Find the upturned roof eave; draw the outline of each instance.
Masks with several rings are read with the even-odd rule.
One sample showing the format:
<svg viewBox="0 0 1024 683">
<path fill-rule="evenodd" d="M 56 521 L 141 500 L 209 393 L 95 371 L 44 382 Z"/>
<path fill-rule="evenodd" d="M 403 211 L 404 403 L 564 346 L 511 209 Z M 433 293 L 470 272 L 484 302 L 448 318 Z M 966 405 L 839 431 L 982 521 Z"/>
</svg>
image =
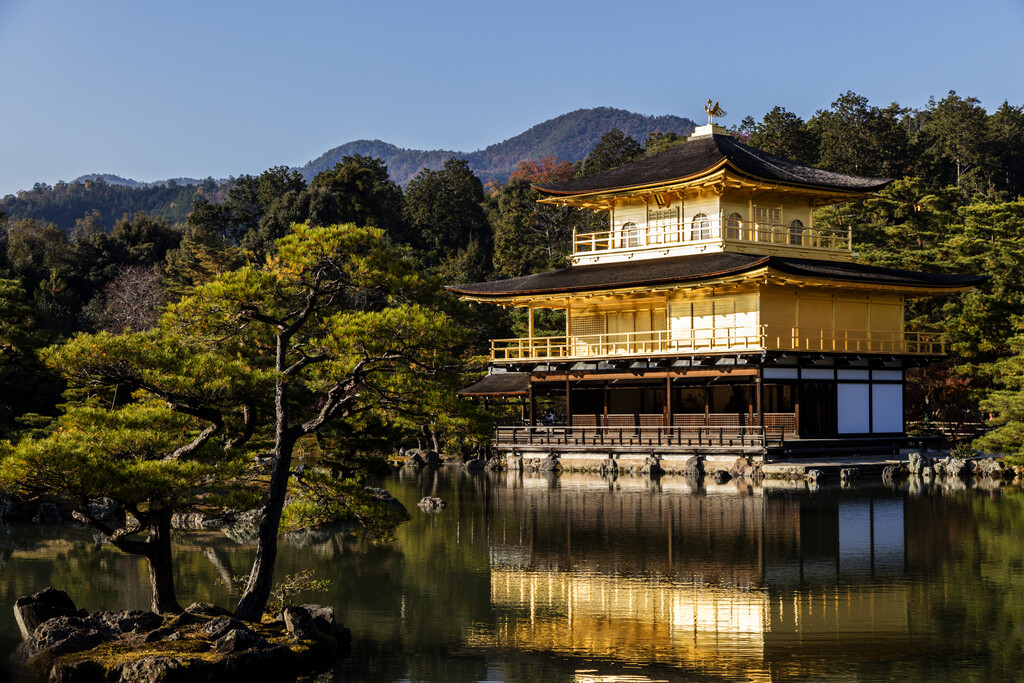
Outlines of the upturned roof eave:
<svg viewBox="0 0 1024 683">
<path fill-rule="evenodd" d="M 686 287 L 708 287 L 754 280 L 775 281 L 784 284 L 824 287 L 840 287 L 863 290 L 894 292 L 911 297 L 922 297 L 970 291 L 986 280 L 987 276 L 979 276 L 960 283 L 901 282 L 890 280 L 873 281 L 867 277 L 852 273 L 845 275 L 820 275 L 798 272 L 797 268 L 780 263 L 768 255 L 757 260 L 737 267 L 692 275 L 672 276 L 597 284 L 584 284 L 571 286 L 524 288 L 491 293 L 469 290 L 466 286 L 450 285 L 444 287 L 465 301 L 509 305 L 526 305 L 532 301 L 549 301 L 564 300 L 583 295 L 612 295 L 648 291 L 653 292 Z M 571 268 L 586 268 L 589 266 L 574 266 Z"/>
<path fill-rule="evenodd" d="M 460 300 L 484 303 L 511 304 L 525 297 L 568 297 L 590 294 L 602 294 L 606 295 L 646 289 L 654 291 L 661 289 L 697 284 L 707 286 L 730 279 L 760 278 L 767 269 L 766 265 L 770 258 L 766 256 L 758 260 L 738 267 L 691 276 L 671 276 L 595 285 L 584 285 L 522 289 L 494 293 L 478 292 L 462 289 L 457 285 L 446 285 L 445 289 L 459 296 Z M 588 266 L 574 266 L 571 268 L 585 268 Z"/>
<path fill-rule="evenodd" d="M 599 198 L 605 195 L 611 195 L 634 194 L 646 190 L 673 185 L 687 185 L 706 176 L 710 176 L 716 173 L 729 163 L 727 159 L 723 158 L 717 163 L 698 172 L 665 180 L 622 186 L 615 186 L 593 190 L 563 191 L 549 190 L 531 183 L 531 188 L 541 193 L 549 196 L 537 201 L 544 203 L 561 198 Z"/>
<path fill-rule="evenodd" d="M 713 181 L 714 176 L 725 171 L 733 174 L 740 179 L 753 181 L 767 189 L 781 189 L 830 196 L 834 203 L 852 201 L 872 196 L 876 192 L 890 184 L 894 179 L 880 179 L 878 184 L 862 189 L 855 189 L 778 180 L 766 178 L 742 169 L 729 159 L 723 159 L 717 164 L 697 173 L 661 181 L 625 186 L 604 188 L 596 190 L 556 192 L 544 189 L 536 185 L 530 185 L 533 189 L 548 196 L 541 198 L 537 202 L 552 204 L 574 202 L 583 203 L 638 195 L 655 193 L 659 191 L 674 192 L 698 185 L 703 181 Z"/>
<path fill-rule="evenodd" d="M 958 284 L 945 284 L 877 282 L 851 277 L 829 277 L 790 273 L 783 269 L 774 266 L 766 269 L 766 278 L 775 280 L 782 284 L 791 284 L 800 286 L 847 287 L 852 289 L 893 292 L 912 297 L 923 297 L 966 292 L 974 289 L 989 277 L 983 275 L 977 282 Z"/>
</svg>

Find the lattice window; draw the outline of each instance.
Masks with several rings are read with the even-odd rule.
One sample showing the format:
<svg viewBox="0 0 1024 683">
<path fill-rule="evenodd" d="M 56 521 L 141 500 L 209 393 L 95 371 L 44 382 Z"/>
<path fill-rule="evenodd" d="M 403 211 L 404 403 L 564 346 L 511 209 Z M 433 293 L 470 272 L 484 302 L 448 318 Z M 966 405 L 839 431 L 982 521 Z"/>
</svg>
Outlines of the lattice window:
<svg viewBox="0 0 1024 683">
<path fill-rule="evenodd" d="M 583 315 L 573 316 L 571 320 L 571 335 L 577 337 L 581 336 L 606 334 L 606 320 L 603 314 L 596 315 Z"/>
<path fill-rule="evenodd" d="M 756 217 L 758 223 L 765 227 L 772 225 L 777 225 L 781 223 L 781 208 L 761 207 L 756 207 Z"/>
<path fill-rule="evenodd" d="M 667 242 L 674 242 L 678 241 L 678 229 L 679 213 L 678 208 L 661 209 L 649 210 L 648 215 L 649 237 L 649 243 L 654 244 L 659 244 Z"/>
</svg>

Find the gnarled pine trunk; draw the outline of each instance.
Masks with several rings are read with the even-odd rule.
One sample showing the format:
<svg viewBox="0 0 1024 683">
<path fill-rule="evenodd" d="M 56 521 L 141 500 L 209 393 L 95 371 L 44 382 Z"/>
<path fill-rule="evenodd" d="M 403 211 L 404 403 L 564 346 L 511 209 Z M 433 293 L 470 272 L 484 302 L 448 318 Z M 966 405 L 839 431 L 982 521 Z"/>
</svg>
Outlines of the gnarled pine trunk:
<svg viewBox="0 0 1024 683">
<path fill-rule="evenodd" d="M 275 410 L 276 414 L 275 446 L 273 456 L 273 466 L 267 504 L 264 508 L 259 520 L 256 557 L 245 589 L 235 611 L 235 618 L 247 621 L 260 621 L 272 588 L 273 571 L 277 552 L 277 539 L 290 473 L 290 466 L 296 438 L 287 427 L 288 415 L 285 378 L 281 376 L 277 381 Z"/>
<path fill-rule="evenodd" d="M 147 560 L 152 590 L 152 610 L 160 614 L 171 613 L 179 613 L 183 611 L 177 600 L 174 582 L 170 535 L 172 511 L 167 510 L 157 513 L 149 528 L 148 551 L 145 555 Z"/>
</svg>

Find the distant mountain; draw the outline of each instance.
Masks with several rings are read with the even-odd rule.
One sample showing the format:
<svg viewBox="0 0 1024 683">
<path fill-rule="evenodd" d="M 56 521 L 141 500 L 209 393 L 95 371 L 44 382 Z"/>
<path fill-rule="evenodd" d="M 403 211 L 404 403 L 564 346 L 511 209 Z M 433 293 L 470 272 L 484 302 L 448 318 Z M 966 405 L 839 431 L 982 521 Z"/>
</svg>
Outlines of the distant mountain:
<svg viewBox="0 0 1024 683">
<path fill-rule="evenodd" d="M 573 162 L 581 160 L 610 129 L 615 128 L 643 143 L 651 132 L 690 134 L 696 125 L 691 119 L 673 116 L 647 116 L 613 108 L 602 107 L 578 110 L 541 123 L 512 138 L 470 153 L 447 150 L 428 151 L 405 149 L 377 140 L 354 141 L 332 149 L 298 169 L 308 181 L 321 171 L 331 168 L 345 156 L 357 154 L 381 158 L 386 164 L 393 179 L 400 184 L 405 184 L 423 168 L 439 169 L 449 157 L 465 158 L 480 179 L 504 181 L 517 169 L 520 162 L 550 156 Z"/>
</svg>

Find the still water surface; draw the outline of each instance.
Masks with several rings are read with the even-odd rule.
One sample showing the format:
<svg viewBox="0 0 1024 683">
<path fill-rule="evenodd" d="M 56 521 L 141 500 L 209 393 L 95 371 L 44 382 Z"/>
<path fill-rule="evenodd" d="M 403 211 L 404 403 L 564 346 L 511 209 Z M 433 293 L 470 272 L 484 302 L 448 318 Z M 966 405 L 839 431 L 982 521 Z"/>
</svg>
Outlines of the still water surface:
<svg viewBox="0 0 1024 683">
<path fill-rule="evenodd" d="M 480 474 L 444 469 L 397 475 L 385 484 L 413 513 L 391 542 L 377 545 L 326 532 L 287 537 L 280 556 L 278 576 L 309 568 L 333 582 L 329 592 L 304 597 L 333 606 L 353 633 L 354 654 L 333 672 L 336 681 L 572 681 L 595 680 L 738 681 L 1024 681 L 1024 493 L 1018 487 L 987 490 L 911 484 L 897 491 L 881 487 L 802 489 L 709 484 L 696 490 L 679 477 L 606 479 L 596 475 Z M 0 601 L 4 605 L 51 584 L 65 589 L 87 609 L 148 608 L 149 596 L 146 565 L 95 541 L 90 531 L 69 525 L 49 527 L 0 525 Z M 181 601 L 234 602 L 219 578 L 246 572 L 254 548 L 219 534 L 179 534 L 177 568 Z M 0 610 L 0 648 L 8 651 L 19 638 L 9 607 Z M 415 506 L 423 495 L 441 495 L 450 507 L 428 516 Z"/>
</svg>

